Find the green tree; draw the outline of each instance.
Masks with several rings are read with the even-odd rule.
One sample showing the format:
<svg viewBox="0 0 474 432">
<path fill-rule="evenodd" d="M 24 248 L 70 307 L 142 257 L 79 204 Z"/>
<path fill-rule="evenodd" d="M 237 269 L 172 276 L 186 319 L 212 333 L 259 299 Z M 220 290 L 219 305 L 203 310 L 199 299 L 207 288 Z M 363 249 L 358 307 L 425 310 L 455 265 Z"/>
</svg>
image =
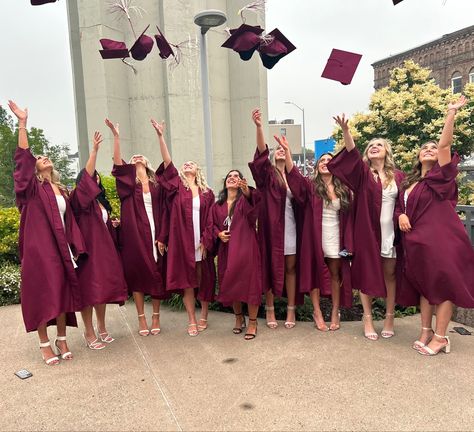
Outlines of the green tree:
<svg viewBox="0 0 474 432">
<path fill-rule="evenodd" d="M 350 127 L 358 148 L 362 151 L 369 140 L 375 137 L 383 137 L 392 141 L 395 160 L 400 169 L 407 170 L 412 166 L 415 155 L 420 145 L 427 141 L 439 139 L 444 122 L 444 118 L 448 101 L 453 99 L 452 91 L 440 88 L 430 76 L 431 72 L 410 60 L 404 62 L 403 67 L 395 68 L 391 73 L 391 78 L 388 86 L 374 92 L 371 98 L 368 112 L 356 114 L 351 120 Z M 460 156 L 466 158 L 470 156 L 474 150 L 474 84 L 467 84 L 463 92 L 469 99 L 469 103 L 457 114 L 453 149 L 458 152 Z M 343 146 L 341 129 L 336 129 L 334 134 L 339 146 Z"/>
<path fill-rule="evenodd" d="M 12 118 L 4 108 L 0 105 L 0 207 L 14 206 L 13 176 L 14 166 L 13 156 L 18 142 L 18 131 Z M 28 132 L 28 140 L 32 153 L 38 155 L 47 155 L 53 162 L 56 170 L 60 173 L 62 183 L 67 186 L 72 186 L 75 180 L 71 178 L 71 171 L 68 158 L 69 146 L 52 144 L 47 140 L 42 129 L 32 127 Z"/>
</svg>

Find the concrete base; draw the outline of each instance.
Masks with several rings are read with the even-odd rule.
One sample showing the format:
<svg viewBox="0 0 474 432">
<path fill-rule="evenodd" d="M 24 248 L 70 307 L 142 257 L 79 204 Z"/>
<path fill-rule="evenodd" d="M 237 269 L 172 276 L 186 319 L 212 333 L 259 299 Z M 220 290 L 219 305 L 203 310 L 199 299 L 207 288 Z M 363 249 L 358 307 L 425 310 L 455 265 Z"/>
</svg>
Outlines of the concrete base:
<svg viewBox="0 0 474 432">
<path fill-rule="evenodd" d="M 474 309 L 467 309 L 456 307 L 453 316 L 453 321 L 455 321 L 459 323 L 471 326 L 474 326 Z"/>
<path fill-rule="evenodd" d="M 209 314 L 209 329 L 193 339 L 186 334 L 187 314 L 163 310 L 161 317 L 162 334 L 155 336 L 139 337 L 135 306 L 129 302 L 124 307 L 110 306 L 108 313 L 108 327 L 116 341 L 102 351 L 92 351 L 83 346 L 81 330 L 69 330 L 69 345 L 74 354 L 73 361 L 62 361 L 59 366 L 47 367 L 42 363 L 36 333 L 25 335 L 19 306 L 0 307 L 0 335 L 3 352 L 0 368 L 0 430 L 61 430 L 80 431 L 91 430 L 116 431 L 139 430 L 240 430 L 288 430 L 449 431 L 474 430 L 474 376 L 472 369 L 474 354 L 474 337 L 451 334 L 452 353 L 428 358 L 417 354 L 410 346 L 420 333 L 419 316 L 396 320 L 396 336 L 389 340 L 369 341 L 363 337 L 361 322 L 344 323 L 338 332 L 320 333 L 309 323 L 298 323 L 293 330 L 286 330 L 281 323 L 278 329 L 270 331 L 260 319 L 257 339 L 244 342 L 243 335 L 232 335 L 233 315 L 214 312 Z M 34 377 L 22 381 L 12 374 L 23 367 L 29 369 Z M 151 310 L 147 304 L 147 316 L 151 324 Z M 379 332 L 383 323 L 378 322 L 375 326 Z"/>
</svg>

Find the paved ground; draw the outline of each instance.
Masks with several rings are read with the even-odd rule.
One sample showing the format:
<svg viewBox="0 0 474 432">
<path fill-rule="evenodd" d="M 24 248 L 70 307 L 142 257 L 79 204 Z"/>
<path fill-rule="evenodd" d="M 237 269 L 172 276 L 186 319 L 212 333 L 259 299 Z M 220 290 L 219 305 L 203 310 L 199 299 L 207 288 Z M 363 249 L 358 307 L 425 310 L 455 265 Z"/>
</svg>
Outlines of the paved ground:
<svg viewBox="0 0 474 432">
<path fill-rule="evenodd" d="M 80 330 L 69 330 L 69 342 L 76 358 L 55 367 L 47 367 L 42 364 L 35 334 L 25 334 L 18 305 L 0 308 L 0 338 L 2 342 L 3 360 L 0 365 L 0 430 L 70 430 L 74 431 L 177 430 L 279 430 L 406 430 L 474 430 L 474 336 L 452 335 L 452 354 L 427 358 L 419 355 L 409 347 L 418 334 L 419 316 L 396 320 L 397 335 L 391 340 L 368 341 L 363 338 L 360 323 L 344 323 L 340 332 L 320 334 L 310 323 L 299 323 L 294 330 L 286 330 L 282 326 L 271 332 L 260 320 L 258 337 L 250 343 L 232 334 L 233 316 L 226 314 L 211 312 L 208 331 L 194 339 L 185 334 L 186 318 L 184 313 L 162 311 L 162 335 L 143 338 L 136 333 L 136 315 L 133 303 L 122 307 L 109 307 L 109 330 L 118 339 L 103 351 L 94 352 L 83 346 Z M 32 378 L 22 381 L 12 374 L 23 367 L 34 373 Z"/>
</svg>

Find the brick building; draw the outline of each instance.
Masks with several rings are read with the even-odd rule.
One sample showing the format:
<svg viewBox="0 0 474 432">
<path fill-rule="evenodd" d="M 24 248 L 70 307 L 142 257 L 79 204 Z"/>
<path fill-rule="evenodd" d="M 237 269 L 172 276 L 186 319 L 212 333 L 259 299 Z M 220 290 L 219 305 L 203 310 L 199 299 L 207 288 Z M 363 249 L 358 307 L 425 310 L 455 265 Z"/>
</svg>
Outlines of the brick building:
<svg viewBox="0 0 474 432">
<path fill-rule="evenodd" d="M 443 88 L 452 88 L 454 93 L 459 93 L 467 82 L 474 82 L 474 26 L 471 26 L 446 35 L 440 38 L 409 50 L 386 58 L 378 61 L 372 64 L 374 71 L 374 86 L 376 90 L 388 85 L 391 70 L 402 65 L 403 61 L 411 59 L 422 66 L 432 70 L 432 75 L 438 84 Z"/>
</svg>

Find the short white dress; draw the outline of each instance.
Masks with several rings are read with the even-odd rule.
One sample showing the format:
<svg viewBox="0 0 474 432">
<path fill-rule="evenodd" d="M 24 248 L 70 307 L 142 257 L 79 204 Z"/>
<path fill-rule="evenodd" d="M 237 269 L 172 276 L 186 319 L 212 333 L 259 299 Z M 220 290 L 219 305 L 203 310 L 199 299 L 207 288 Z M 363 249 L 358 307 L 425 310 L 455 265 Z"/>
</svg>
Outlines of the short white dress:
<svg viewBox="0 0 474 432">
<path fill-rule="evenodd" d="M 153 214 L 152 201 L 151 193 L 149 192 L 147 193 L 143 192 L 143 196 L 144 204 L 146 212 L 150 227 L 152 240 L 153 250 L 153 256 L 156 262 L 158 259 L 158 253 L 155 241 L 156 236 L 155 235 L 155 227 Z"/>
<path fill-rule="evenodd" d="M 200 229 L 200 196 L 198 195 L 193 198 L 192 207 L 193 231 L 194 233 L 195 259 L 196 262 L 202 261 L 202 255 L 200 247 L 201 242 Z"/>
<path fill-rule="evenodd" d="M 324 254 L 324 257 L 331 258 L 340 258 L 339 254 L 340 250 L 340 235 L 339 222 L 340 200 L 339 198 L 333 200 L 328 204 L 324 200 L 322 218 L 322 246 Z"/>
<path fill-rule="evenodd" d="M 382 205 L 380 217 L 381 235 L 381 256 L 385 258 L 396 258 L 396 249 L 394 245 L 395 236 L 393 218 L 396 200 L 398 195 L 398 188 L 394 179 L 386 188 L 382 190 Z"/>
<path fill-rule="evenodd" d="M 56 197 L 58 207 L 62 222 L 64 230 L 65 230 L 65 221 L 66 203 L 65 198 L 61 195 L 55 195 Z M 73 266 L 75 268 L 79 267 L 78 266 L 75 260 L 71 249 L 69 244 L 68 243 L 68 247 Z"/>
<path fill-rule="evenodd" d="M 296 255 L 296 224 L 294 212 L 291 200 L 293 196 L 290 189 L 288 187 L 287 190 L 285 205 L 285 216 L 284 239 L 284 255 Z"/>
</svg>

